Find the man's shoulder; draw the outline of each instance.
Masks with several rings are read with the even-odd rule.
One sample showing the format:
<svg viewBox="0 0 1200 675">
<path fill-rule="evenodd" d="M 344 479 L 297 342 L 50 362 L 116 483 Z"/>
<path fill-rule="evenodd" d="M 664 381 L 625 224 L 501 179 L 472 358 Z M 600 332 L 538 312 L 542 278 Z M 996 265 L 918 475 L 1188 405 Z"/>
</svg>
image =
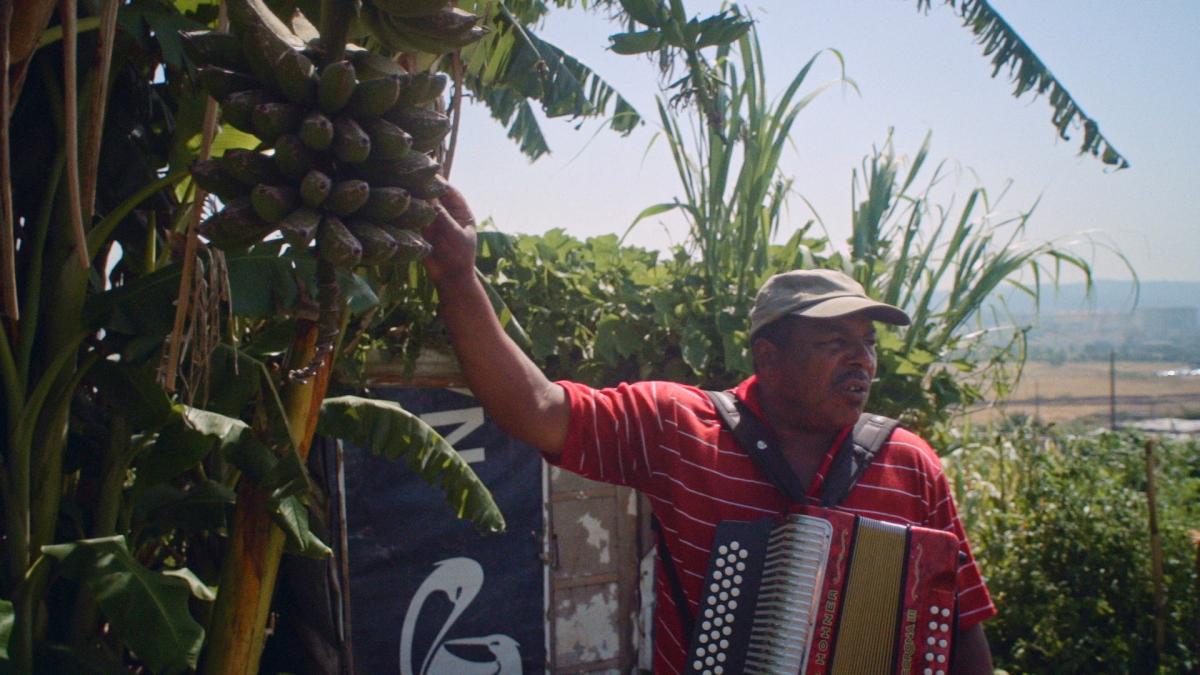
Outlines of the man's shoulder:
<svg viewBox="0 0 1200 675">
<path fill-rule="evenodd" d="M 903 461 L 909 464 L 917 464 L 940 468 L 941 464 L 939 456 L 929 443 L 916 433 L 901 426 L 897 426 L 880 453 L 892 461 Z"/>
</svg>

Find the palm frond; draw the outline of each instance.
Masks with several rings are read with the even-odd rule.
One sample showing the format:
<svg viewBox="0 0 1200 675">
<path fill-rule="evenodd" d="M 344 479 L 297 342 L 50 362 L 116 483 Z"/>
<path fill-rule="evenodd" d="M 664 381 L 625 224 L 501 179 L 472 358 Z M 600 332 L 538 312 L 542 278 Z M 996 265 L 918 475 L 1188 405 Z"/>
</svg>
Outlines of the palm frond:
<svg viewBox="0 0 1200 675">
<path fill-rule="evenodd" d="M 508 127 L 508 134 L 532 160 L 550 151 L 530 101 L 537 101 L 548 117 L 586 118 L 607 117 L 613 130 L 623 134 L 630 133 L 641 121 L 641 117 L 629 102 L 591 69 L 555 45 L 539 37 L 531 28 L 545 12 L 544 4 L 511 1 L 494 3 L 479 1 L 477 11 L 492 11 L 485 18 L 492 30 L 486 37 L 463 51 L 466 87 L 489 108 L 494 117 Z"/>
<path fill-rule="evenodd" d="M 1015 85 L 1013 96 L 1018 98 L 1031 91 L 1038 95 L 1046 94 L 1053 109 L 1052 122 L 1062 139 L 1069 140 L 1072 129 L 1083 128 L 1083 138 L 1079 152 L 1093 155 L 1105 164 L 1121 169 L 1127 168 L 1130 164 L 1100 131 L 1098 123 L 1086 114 L 1064 86 L 1030 47 L 986 0 L 943 0 L 962 17 L 963 26 L 969 28 L 983 48 L 984 56 L 990 56 L 993 67 L 992 76 L 996 77 L 1007 67 L 1010 81 Z M 929 11 L 933 0 L 917 0 L 918 10 Z"/>
</svg>

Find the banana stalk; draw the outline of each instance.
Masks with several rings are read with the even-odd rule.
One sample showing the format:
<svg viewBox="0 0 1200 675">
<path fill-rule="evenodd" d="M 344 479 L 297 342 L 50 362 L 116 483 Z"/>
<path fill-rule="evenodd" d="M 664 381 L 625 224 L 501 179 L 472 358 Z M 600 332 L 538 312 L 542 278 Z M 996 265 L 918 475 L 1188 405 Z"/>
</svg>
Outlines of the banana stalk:
<svg viewBox="0 0 1200 675">
<path fill-rule="evenodd" d="M 255 675 L 266 639 L 265 630 L 279 565 L 285 542 L 285 534 L 272 522 L 268 513 L 267 494 L 251 481 L 242 479 L 239 484 L 229 548 L 223 561 L 218 594 L 202 659 L 201 672 L 206 675 Z M 315 430 L 319 409 L 327 390 L 333 363 L 332 353 L 322 361 L 314 377 L 304 380 L 294 380 L 284 389 L 283 396 L 293 443 L 301 459 L 306 460 Z M 310 362 L 316 352 L 319 332 L 317 324 L 305 321 L 299 328 L 292 346 L 290 368 L 301 368 Z"/>
</svg>

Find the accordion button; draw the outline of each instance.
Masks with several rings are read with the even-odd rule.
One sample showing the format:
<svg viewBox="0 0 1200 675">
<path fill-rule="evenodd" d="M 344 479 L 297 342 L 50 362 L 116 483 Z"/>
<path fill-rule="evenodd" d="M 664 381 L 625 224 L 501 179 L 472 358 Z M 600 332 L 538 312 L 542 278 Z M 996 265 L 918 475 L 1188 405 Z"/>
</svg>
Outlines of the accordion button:
<svg viewBox="0 0 1200 675">
<path fill-rule="evenodd" d="M 712 628 L 712 623 L 708 621 L 706 621 L 702 623 L 702 629 L 705 631 L 710 631 Z"/>
<path fill-rule="evenodd" d="M 708 645 L 708 652 L 711 654 L 715 654 L 718 649 L 718 645 L 714 643 Z M 711 661 L 708 665 L 712 665 Z"/>
<path fill-rule="evenodd" d="M 725 545 L 720 545 L 718 548 L 718 552 L 720 555 L 724 555 L 728 552 L 729 548 Z"/>
<path fill-rule="evenodd" d="M 732 628 L 730 626 L 726 626 L 722 628 L 722 634 L 726 636 L 730 636 L 732 632 Z"/>
<path fill-rule="evenodd" d="M 925 655 L 925 660 L 931 662 L 934 660 L 934 654 L 931 652 L 927 652 Z"/>
<path fill-rule="evenodd" d="M 935 616 L 939 614 L 939 609 L 941 609 L 937 606 L 935 605 L 931 607 L 930 612 L 931 614 L 935 615 Z"/>
<path fill-rule="evenodd" d="M 730 644 L 728 640 L 722 639 L 719 643 L 720 648 L 724 650 L 729 648 L 729 644 Z M 720 653 L 717 657 L 719 661 L 724 661 L 725 657 L 724 653 Z"/>
<path fill-rule="evenodd" d="M 712 576 L 714 580 L 718 580 L 722 579 L 723 575 L 721 571 L 719 570 L 714 570 Z"/>
<path fill-rule="evenodd" d="M 737 600 L 733 599 L 731 599 L 728 603 L 728 608 L 731 610 L 736 610 L 736 609 L 738 605 Z"/>
<path fill-rule="evenodd" d="M 697 647 L 696 653 L 697 657 L 703 657 L 705 653 L 705 649 L 702 647 L 698 648 Z"/>
<path fill-rule="evenodd" d="M 711 657 L 709 657 L 705 659 L 705 665 L 711 667 L 715 665 L 715 659 Z"/>
<path fill-rule="evenodd" d="M 948 624 L 942 623 L 944 624 L 940 624 L 939 629 L 942 632 L 948 632 L 949 628 Z"/>
<path fill-rule="evenodd" d="M 944 654 L 941 654 L 937 655 L 937 661 L 939 664 L 947 662 L 946 661 L 946 657 Z"/>
<path fill-rule="evenodd" d="M 717 665 L 714 669 L 713 671 L 715 675 L 723 675 L 724 671 L 723 667 L 719 665 Z"/>
<path fill-rule="evenodd" d="M 948 647 L 948 643 L 947 640 L 943 639 L 938 641 L 938 646 L 944 649 Z"/>
<path fill-rule="evenodd" d="M 739 574 L 735 574 L 733 578 L 733 582 L 736 584 L 742 584 L 743 582 L 743 577 Z"/>
<path fill-rule="evenodd" d="M 923 672 L 923 675 L 934 675 L 933 669 L 931 668 L 925 668 Z M 699 667 L 698 665 L 697 668 Z"/>
<path fill-rule="evenodd" d="M 713 618 L 714 614 L 712 608 L 706 608 L 704 616 L 709 619 Z"/>
<path fill-rule="evenodd" d="M 740 543 L 737 541 L 732 541 L 729 546 L 730 550 L 736 551 L 740 549 Z"/>
<path fill-rule="evenodd" d="M 702 670 L 703 666 L 703 662 L 697 660 L 692 663 L 694 670 Z M 933 675 L 930 673 L 926 673 L 926 675 Z"/>
<path fill-rule="evenodd" d="M 941 616 L 944 617 L 949 617 L 951 612 L 949 608 L 943 608 L 941 611 Z"/>
<path fill-rule="evenodd" d="M 929 624 L 929 630 L 934 631 L 932 630 L 937 630 L 938 625 L 936 621 L 931 621 Z"/>
<path fill-rule="evenodd" d="M 930 647 L 936 644 L 936 639 L 931 636 L 927 638 L 927 643 Z"/>
<path fill-rule="evenodd" d="M 703 644 L 708 642 L 709 637 L 706 633 L 702 633 L 698 635 L 698 641 Z M 697 656 L 703 655 L 704 651 L 704 647 L 699 647 L 697 650 Z"/>
<path fill-rule="evenodd" d="M 937 670 L 935 673 L 935 675 L 946 675 L 944 670 Z"/>
<path fill-rule="evenodd" d="M 710 585 L 710 592 L 715 593 L 717 593 L 720 589 L 720 588 L 719 584 L 715 583 L 714 583 Z"/>
<path fill-rule="evenodd" d="M 740 589 L 735 587 L 735 588 L 731 589 L 730 594 L 734 597 L 736 597 L 740 595 Z"/>
</svg>

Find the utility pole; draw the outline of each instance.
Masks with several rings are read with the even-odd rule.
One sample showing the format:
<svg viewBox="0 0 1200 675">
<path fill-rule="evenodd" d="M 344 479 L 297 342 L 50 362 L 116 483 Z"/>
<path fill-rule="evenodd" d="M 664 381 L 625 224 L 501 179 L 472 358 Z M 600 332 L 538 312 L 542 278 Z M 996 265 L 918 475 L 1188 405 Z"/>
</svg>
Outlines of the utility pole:
<svg viewBox="0 0 1200 675">
<path fill-rule="evenodd" d="M 1115 360 L 1115 350 L 1110 350 L 1110 430 L 1116 431 L 1116 383 Z"/>
</svg>

